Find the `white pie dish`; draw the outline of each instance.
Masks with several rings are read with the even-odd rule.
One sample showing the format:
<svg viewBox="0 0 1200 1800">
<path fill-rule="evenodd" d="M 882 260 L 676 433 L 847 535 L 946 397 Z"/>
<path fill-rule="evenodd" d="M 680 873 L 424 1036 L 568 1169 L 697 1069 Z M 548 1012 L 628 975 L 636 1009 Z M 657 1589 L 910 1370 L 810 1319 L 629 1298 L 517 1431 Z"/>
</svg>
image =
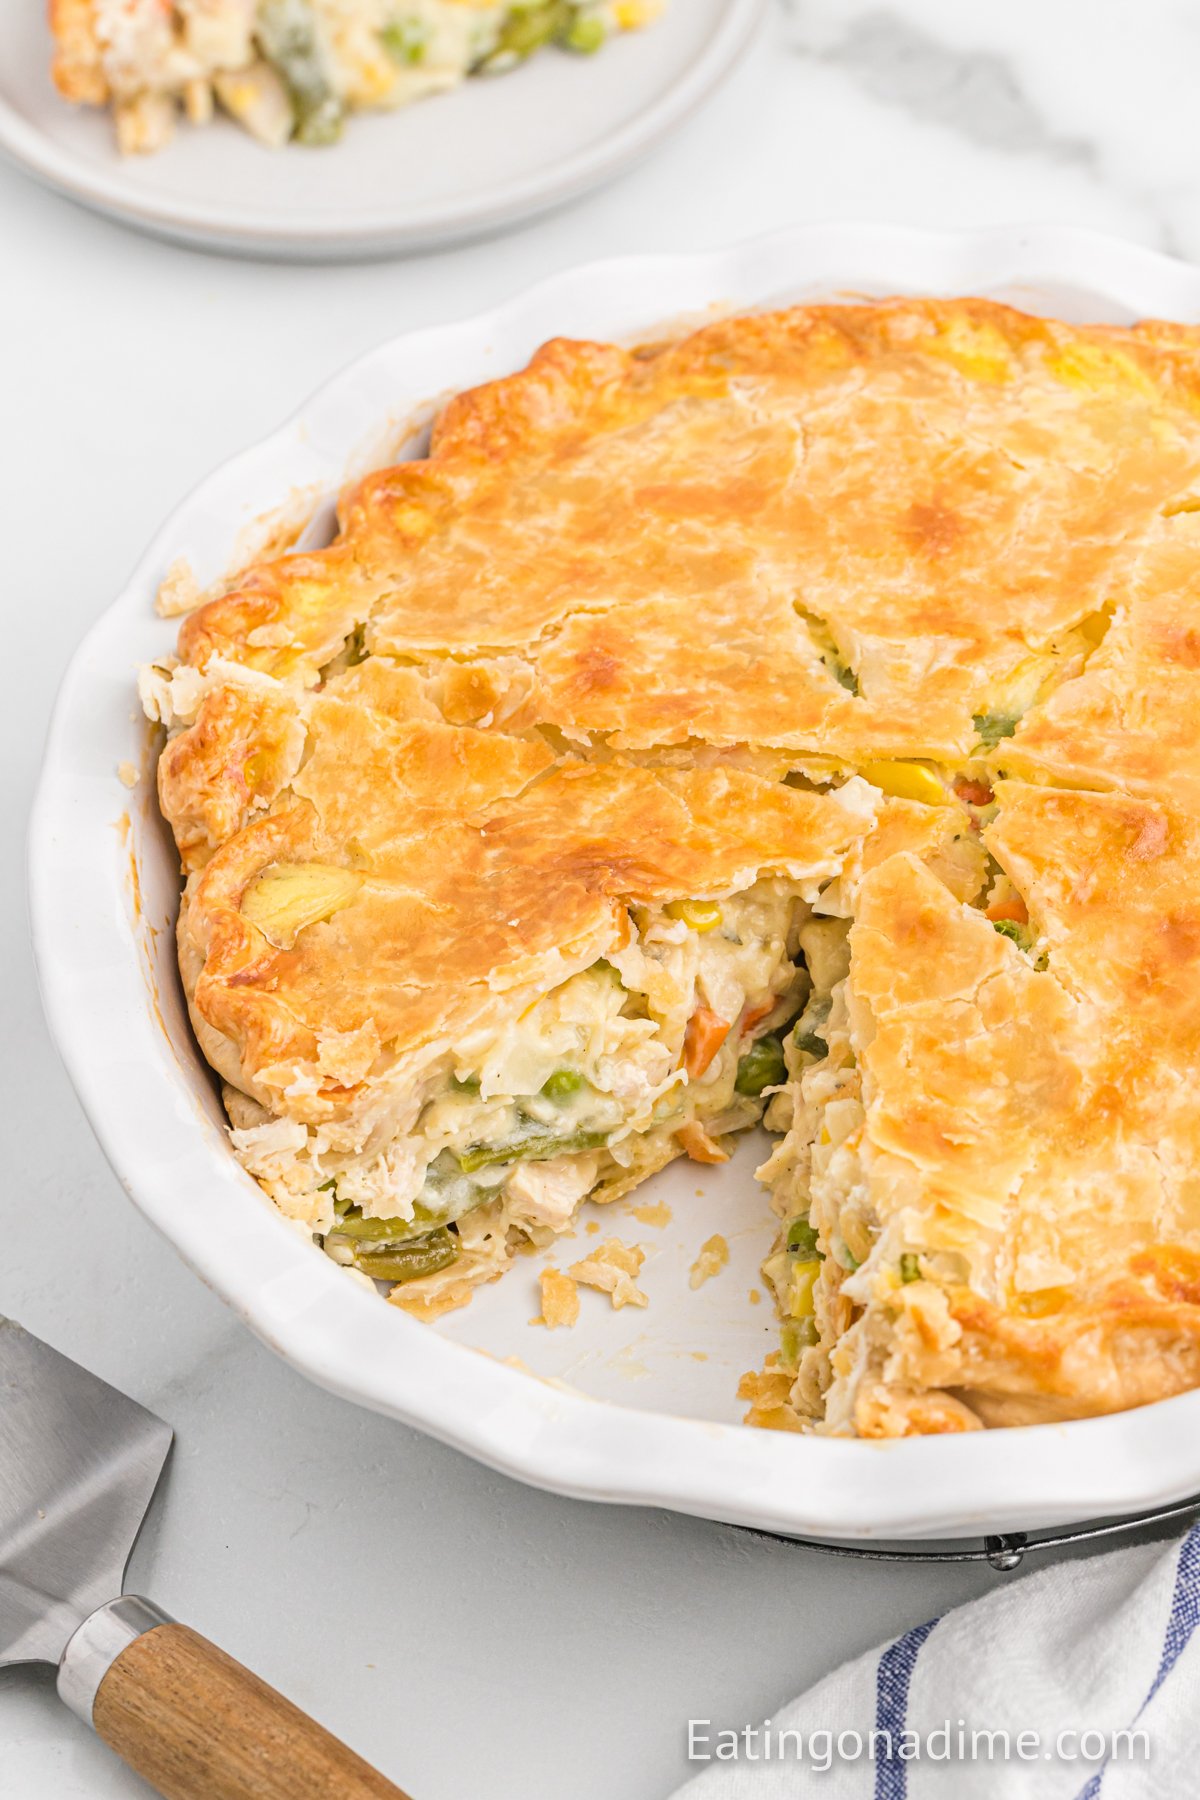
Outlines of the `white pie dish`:
<svg viewBox="0 0 1200 1800">
<path fill-rule="evenodd" d="M 418 416 L 424 400 L 520 365 L 543 338 L 558 334 L 635 339 L 710 310 L 881 292 L 982 293 L 1063 317 L 1126 321 L 1149 314 L 1200 320 L 1200 271 L 1092 234 L 1045 228 L 950 236 L 852 225 L 797 229 L 714 254 L 616 260 L 557 276 L 488 315 L 402 337 L 370 353 L 324 387 L 279 432 L 214 473 L 167 521 L 123 592 L 78 649 L 57 702 L 31 828 L 31 912 L 49 1022 L 92 1124 L 130 1196 L 262 1338 L 320 1385 L 427 1430 L 514 1476 L 564 1493 L 675 1509 L 784 1532 L 843 1538 L 939 1537 L 1042 1526 L 1148 1508 L 1200 1490 L 1200 1392 L 1106 1419 L 878 1445 L 752 1431 L 737 1423 L 736 1379 L 771 1347 L 769 1312 L 746 1298 L 769 1235 L 766 1204 L 750 1177 L 751 1153 L 704 1183 L 693 1165 L 675 1165 L 633 1196 L 632 1206 L 666 1198 L 674 1219 L 655 1228 L 616 1208 L 601 1223 L 653 1250 L 641 1278 L 652 1299 L 647 1313 L 615 1315 L 593 1294 L 574 1333 L 533 1330 L 536 1263 L 521 1263 L 464 1311 L 427 1328 L 359 1289 L 280 1219 L 228 1152 L 213 1082 L 190 1040 L 174 966 L 171 920 L 178 884 L 176 858 L 145 778 L 131 797 L 117 783 L 117 764 L 141 762 L 147 738 L 134 716 L 132 666 L 169 648 L 174 628 L 153 616 L 153 594 L 170 561 L 184 553 L 205 582 L 228 567 L 239 534 L 293 492 L 308 493 L 317 532 L 346 473 L 381 457 L 381 394 L 392 417 Z M 686 1275 L 703 1239 L 720 1228 L 731 1241 L 732 1267 L 694 1293 Z M 513 1358 L 569 1387 L 537 1380 L 504 1362 Z"/>
<path fill-rule="evenodd" d="M 339 144 L 319 150 L 266 150 L 227 118 L 179 133 L 173 143 L 151 156 L 122 158 L 116 151 L 112 119 L 104 110 L 72 108 L 56 93 L 50 78 L 51 43 L 41 2 L 0 6 L 0 149 L 50 188 L 148 233 L 223 253 L 326 262 L 409 253 L 500 230 L 569 202 L 628 168 L 701 105 L 738 60 L 764 10 L 765 0 L 678 0 L 651 28 L 623 35 L 593 58 L 545 54 L 501 78 L 471 81 L 445 95 L 390 113 L 356 114 Z"/>
</svg>

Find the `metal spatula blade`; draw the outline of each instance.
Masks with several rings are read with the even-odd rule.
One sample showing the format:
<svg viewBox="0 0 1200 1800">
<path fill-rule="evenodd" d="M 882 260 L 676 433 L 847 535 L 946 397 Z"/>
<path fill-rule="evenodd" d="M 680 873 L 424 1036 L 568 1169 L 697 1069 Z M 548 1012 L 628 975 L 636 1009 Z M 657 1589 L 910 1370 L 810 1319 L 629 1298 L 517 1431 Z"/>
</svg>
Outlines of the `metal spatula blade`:
<svg viewBox="0 0 1200 1800">
<path fill-rule="evenodd" d="M 125 1568 L 172 1442 L 172 1429 L 151 1413 L 0 1315 L 0 1665 L 39 1660 L 57 1663 L 70 1636 L 86 1616 L 121 1592 Z"/>
<path fill-rule="evenodd" d="M 173 1439 L 170 1427 L 0 1314 L 0 1665 L 44 1660 L 58 1664 L 58 1696 L 168 1800 L 295 1800 L 299 1794 L 337 1795 L 340 1800 L 406 1800 L 402 1793 L 306 1715 L 220 1650 L 142 1597 L 122 1595 L 124 1570 Z"/>
</svg>

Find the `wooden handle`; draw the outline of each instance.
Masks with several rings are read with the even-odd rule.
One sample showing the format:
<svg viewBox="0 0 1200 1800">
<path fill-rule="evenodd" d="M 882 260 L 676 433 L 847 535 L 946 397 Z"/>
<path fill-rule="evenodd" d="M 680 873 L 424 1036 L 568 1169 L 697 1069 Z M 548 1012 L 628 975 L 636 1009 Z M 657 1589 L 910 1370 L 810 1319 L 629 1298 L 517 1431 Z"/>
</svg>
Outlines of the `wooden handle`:
<svg viewBox="0 0 1200 1800">
<path fill-rule="evenodd" d="M 169 1800 L 406 1800 L 399 1790 L 283 1697 L 204 1638 L 184 1626 L 170 1622 L 142 1634 L 123 1651 L 105 1675 L 96 1694 L 92 1716 L 96 1731 L 130 1766 Z"/>
</svg>

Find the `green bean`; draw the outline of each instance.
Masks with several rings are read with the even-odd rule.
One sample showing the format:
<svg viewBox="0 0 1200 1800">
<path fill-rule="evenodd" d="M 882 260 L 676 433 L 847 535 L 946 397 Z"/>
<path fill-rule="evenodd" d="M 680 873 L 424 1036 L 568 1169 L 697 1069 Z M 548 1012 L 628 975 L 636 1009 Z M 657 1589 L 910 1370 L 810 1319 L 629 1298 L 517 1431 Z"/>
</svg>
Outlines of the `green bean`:
<svg viewBox="0 0 1200 1800">
<path fill-rule="evenodd" d="M 316 18 L 309 0 L 259 0 L 256 33 L 264 57 L 275 66 L 287 86 L 296 117 L 295 138 L 308 145 L 332 144 L 341 134 L 345 110 L 332 85 L 320 44 Z"/>
<path fill-rule="evenodd" d="M 789 1221 L 786 1230 L 786 1247 L 789 1253 L 802 1261 L 815 1257 L 820 1258 L 824 1255 L 818 1248 L 818 1234 L 807 1215 L 800 1215 Z"/>
<path fill-rule="evenodd" d="M 776 1035 L 770 1034 L 757 1040 L 740 1059 L 735 1080 L 735 1089 L 740 1095 L 760 1096 L 767 1086 L 778 1086 L 786 1080 L 787 1072 L 781 1042 Z"/>
<path fill-rule="evenodd" d="M 401 1283 L 411 1281 L 441 1271 L 457 1260 L 461 1247 L 454 1233 L 447 1229 L 441 1229 L 409 1243 L 384 1252 L 359 1252 L 355 1258 L 355 1266 L 363 1273 L 374 1279 Z"/>
<path fill-rule="evenodd" d="M 801 1351 L 814 1346 L 818 1341 L 819 1334 L 815 1319 L 810 1317 L 802 1320 L 785 1322 L 781 1330 L 780 1345 L 785 1365 L 793 1369 L 798 1365 Z"/>
<path fill-rule="evenodd" d="M 1004 919 L 991 921 L 996 932 L 1012 941 L 1022 949 L 1026 950 L 1030 948 L 1032 940 L 1031 934 L 1027 928 L 1012 920 Z"/>
<path fill-rule="evenodd" d="M 572 22 L 572 10 L 566 0 L 545 0 L 544 4 L 521 7 L 510 12 L 501 30 L 491 57 L 500 58 L 516 57 L 524 59 L 568 30 Z"/>
<path fill-rule="evenodd" d="M 460 1154 L 458 1159 L 463 1172 L 468 1174 L 487 1166 L 521 1160 L 545 1160 L 562 1155 L 598 1148 L 607 1142 L 608 1132 L 583 1130 L 567 1135 L 530 1136 L 499 1145 L 479 1144 Z"/>
<path fill-rule="evenodd" d="M 448 1222 L 446 1215 L 436 1213 L 418 1203 L 414 1207 L 413 1219 L 364 1217 L 358 1207 L 341 1219 L 327 1236 L 327 1242 L 336 1246 L 341 1243 L 358 1244 L 397 1244 L 426 1235 L 431 1229 Z"/>
</svg>

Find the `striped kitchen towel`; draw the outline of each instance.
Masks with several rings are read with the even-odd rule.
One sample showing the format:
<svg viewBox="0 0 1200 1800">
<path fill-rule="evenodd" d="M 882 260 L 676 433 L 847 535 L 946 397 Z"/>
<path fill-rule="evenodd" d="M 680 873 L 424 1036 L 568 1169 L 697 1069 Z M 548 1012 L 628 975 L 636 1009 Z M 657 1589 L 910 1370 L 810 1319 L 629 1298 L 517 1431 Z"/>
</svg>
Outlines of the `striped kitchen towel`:
<svg viewBox="0 0 1200 1800">
<path fill-rule="evenodd" d="M 678 1800 L 953 1800 L 1200 1800 L 1200 1524 L 1174 1543 L 1141 1545 L 1085 1560 L 1060 1563 L 1006 1583 L 987 1596 L 909 1630 L 901 1638 L 842 1667 L 765 1722 L 691 1721 L 688 1757 L 702 1771 L 675 1794 Z"/>
</svg>

